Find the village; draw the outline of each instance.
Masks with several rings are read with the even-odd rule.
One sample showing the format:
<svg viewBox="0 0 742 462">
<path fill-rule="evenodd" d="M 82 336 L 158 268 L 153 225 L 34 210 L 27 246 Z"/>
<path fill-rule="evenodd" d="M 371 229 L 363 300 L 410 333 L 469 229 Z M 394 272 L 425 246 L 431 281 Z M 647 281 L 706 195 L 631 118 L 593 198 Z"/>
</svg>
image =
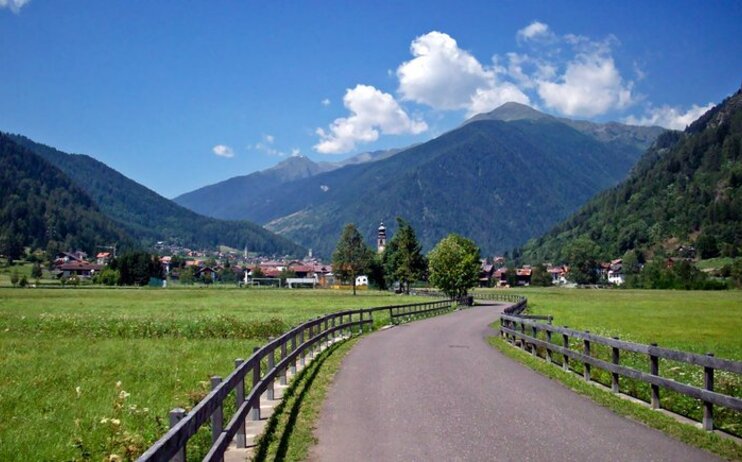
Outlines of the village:
<svg viewBox="0 0 742 462">
<path fill-rule="evenodd" d="M 267 257 L 248 253 L 247 248 L 240 252 L 235 249 L 223 248 L 214 251 L 190 249 L 159 242 L 155 246 L 161 267 L 161 278 L 154 278 L 149 285 L 166 287 L 170 284 L 233 284 L 242 286 L 290 288 L 303 287 L 337 289 L 347 287 L 351 281 L 342 281 L 336 278 L 331 264 L 312 256 L 311 248 L 307 256 L 301 259 Z M 575 284 L 569 280 L 570 266 L 545 263 L 538 268 L 531 265 L 515 266 L 504 255 L 481 259 L 479 286 L 485 288 L 527 287 L 533 284 L 543 286 L 570 286 Z M 93 258 L 81 250 L 58 253 L 52 264 L 51 275 L 64 282 L 89 283 L 113 262 L 115 249 L 98 252 Z M 603 285 L 621 286 L 625 281 L 622 259 L 618 258 L 607 262 L 599 262 L 594 269 Z M 361 290 L 381 286 L 373 277 L 363 274 L 356 277 L 355 286 Z M 379 255 L 383 253 L 387 241 L 386 228 L 382 223 L 378 229 L 376 239 L 376 250 Z M 539 280 L 533 278 L 542 269 Z M 668 259 L 667 265 L 672 265 L 674 259 Z"/>
</svg>

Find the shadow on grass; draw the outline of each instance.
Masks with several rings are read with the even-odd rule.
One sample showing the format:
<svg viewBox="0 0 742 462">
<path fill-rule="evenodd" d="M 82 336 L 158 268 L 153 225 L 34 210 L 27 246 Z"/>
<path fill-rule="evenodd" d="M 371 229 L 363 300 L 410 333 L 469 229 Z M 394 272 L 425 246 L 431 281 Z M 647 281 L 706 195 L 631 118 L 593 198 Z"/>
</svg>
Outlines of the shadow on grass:
<svg viewBox="0 0 742 462">
<path fill-rule="evenodd" d="M 288 450 L 290 439 L 294 431 L 297 420 L 301 411 L 301 406 L 312 384 L 318 375 L 323 364 L 334 352 L 342 342 L 333 345 L 323 352 L 298 374 L 284 394 L 280 404 L 276 407 L 267 424 L 263 435 L 258 443 L 258 449 L 253 460 L 260 462 L 268 460 L 271 443 L 277 439 L 281 431 L 278 447 L 272 460 L 284 460 Z M 281 427 L 280 417 L 288 410 L 288 417 L 285 424 Z M 290 408 L 286 409 L 290 402 Z"/>
</svg>

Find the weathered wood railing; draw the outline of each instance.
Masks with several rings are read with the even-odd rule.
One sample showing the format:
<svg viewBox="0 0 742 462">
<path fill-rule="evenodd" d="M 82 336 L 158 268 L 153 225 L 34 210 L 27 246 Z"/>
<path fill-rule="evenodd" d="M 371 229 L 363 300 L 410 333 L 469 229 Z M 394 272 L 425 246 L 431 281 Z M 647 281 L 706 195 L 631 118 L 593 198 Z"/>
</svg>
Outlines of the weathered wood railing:
<svg viewBox="0 0 742 462">
<path fill-rule="evenodd" d="M 659 347 L 655 344 L 646 345 L 599 336 L 586 331 L 580 331 L 551 325 L 551 317 L 545 317 L 549 324 L 538 323 L 535 316 L 528 317 L 505 314 L 501 316 L 500 333 L 507 341 L 514 344 L 519 341 L 522 348 L 537 356 L 537 348 L 543 349 L 547 361 L 558 365 L 553 358 L 553 353 L 561 354 L 563 359 L 560 365 L 566 370 L 570 370 L 570 361 L 574 360 L 582 364 L 583 376 L 586 381 L 591 381 L 591 367 L 595 367 L 606 371 L 611 374 L 611 389 L 615 394 L 620 392 L 619 376 L 634 379 L 650 385 L 651 396 L 649 404 L 655 409 L 660 408 L 660 387 L 700 400 L 703 408 L 702 427 L 707 430 L 713 430 L 713 406 L 717 405 L 736 411 L 742 411 L 742 399 L 719 393 L 714 391 L 714 370 L 721 370 L 742 375 L 742 362 L 716 358 L 712 354 L 702 355 Z M 659 363 L 660 358 L 703 367 L 704 387 L 698 387 L 660 376 Z M 649 362 L 649 373 L 620 364 L 621 351 L 646 355 Z M 591 347 L 596 344 L 603 345 L 611 348 L 611 362 L 605 361 L 596 357 Z M 570 348 L 570 339 L 578 339 L 582 341 L 582 351 L 576 351 Z M 554 343 L 554 335 L 561 341 L 561 345 Z M 544 333 L 545 339 L 537 338 L 540 332 Z"/>
<path fill-rule="evenodd" d="M 518 314 L 527 308 L 527 298 L 523 296 L 509 293 L 491 292 L 479 292 L 475 291 L 469 294 L 475 300 L 498 301 L 514 304 L 503 310 L 507 314 Z M 417 289 L 413 292 L 417 295 L 423 295 L 441 297 L 445 297 L 444 293 L 436 289 Z"/>
<path fill-rule="evenodd" d="M 373 313 L 388 310 L 393 322 L 436 314 L 450 309 L 452 302 L 448 300 L 351 310 L 330 314 L 305 322 L 255 350 L 247 360 L 237 359 L 235 369 L 224 379 L 217 376 L 211 378 L 212 391 L 188 412 L 179 408 L 170 411 L 170 430 L 139 457 L 138 462 L 161 461 L 184 462 L 187 443 L 203 425 L 210 421 L 212 433 L 212 445 L 203 461 L 221 461 L 225 452 L 233 440 L 238 448 L 246 448 L 245 422 L 249 415 L 251 420 L 260 420 L 260 397 L 264 392 L 268 400 L 274 400 L 274 384 L 276 379 L 285 385 L 288 371 L 295 374 L 297 367 L 305 365 L 309 354 L 320 350 L 322 346 L 342 337 L 351 336 L 355 333 L 361 334 L 373 325 Z M 228 423 L 224 426 L 224 403 L 233 393 L 237 408 Z M 245 395 L 245 383 L 249 378 L 253 385 Z"/>
<path fill-rule="evenodd" d="M 453 305 L 452 300 L 441 300 L 441 301 L 412 304 L 377 308 L 376 310 L 383 309 L 388 309 L 390 318 L 392 324 L 398 324 L 401 322 L 412 320 L 421 317 L 426 317 L 440 314 L 445 311 L 449 311 Z"/>
</svg>

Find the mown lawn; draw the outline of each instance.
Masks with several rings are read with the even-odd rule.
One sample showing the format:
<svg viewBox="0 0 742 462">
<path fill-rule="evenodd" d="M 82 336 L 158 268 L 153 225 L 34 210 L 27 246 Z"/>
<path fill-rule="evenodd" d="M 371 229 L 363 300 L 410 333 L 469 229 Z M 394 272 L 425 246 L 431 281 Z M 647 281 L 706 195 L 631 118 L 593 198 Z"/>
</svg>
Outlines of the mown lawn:
<svg viewBox="0 0 742 462">
<path fill-rule="evenodd" d="M 516 291 L 528 297 L 528 314 L 554 315 L 553 324 L 591 332 L 606 337 L 617 336 L 624 340 L 647 344 L 655 342 L 664 347 L 703 354 L 710 352 L 721 358 L 742 360 L 742 291 L 683 291 L 540 288 L 522 288 Z M 660 375 L 698 387 L 703 387 L 703 368 L 679 362 L 660 359 Z M 702 414 L 701 402 L 664 389 L 661 393 L 663 408 L 700 421 Z M 742 398 L 742 376 L 718 370 L 715 376 L 715 391 Z M 715 422 L 717 426 L 729 432 L 742 436 L 742 413 L 717 408 Z M 634 380 L 621 378 L 621 391 L 646 401 L 649 401 L 649 385 Z M 646 355 L 622 352 L 621 364 L 648 372 L 649 361 Z M 594 343 L 591 354 L 610 362 L 611 349 Z M 610 375 L 603 370 L 594 370 L 592 379 L 610 386 Z M 577 350 L 582 348 L 580 340 L 572 340 L 571 348 Z M 582 373 L 582 364 L 573 362 L 572 367 L 577 373 Z M 552 340 L 561 344 L 561 336 Z"/>
<path fill-rule="evenodd" d="M 713 352 L 719 357 L 742 360 L 742 291 L 670 291 L 650 290 L 531 288 L 523 288 L 516 291 L 528 297 L 529 313 L 554 315 L 554 324 L 593 332 L 605 336 L 619 336 L 624 339 L 644 343 L 656 342 L 662 346 L 700 353 Z"/>
<path fill-rule="evenodd" d="M 176 406 L 189 407 L 205 393 L 210 375 L 228 375 L 237 357 L 249 357 L 253 347 L 264 342 L 267 335 L 275 335 L 309 318 L 343 309 L 415 302 L 415 298 L 370 291 L 355 296 L 342 291 L 208 288 L 184 289 L 0 289 L 0 460 L 102 460 L 110 454 L 135 456 L 159 436 L 166 426 L 168 411 Z"/>
</svg>

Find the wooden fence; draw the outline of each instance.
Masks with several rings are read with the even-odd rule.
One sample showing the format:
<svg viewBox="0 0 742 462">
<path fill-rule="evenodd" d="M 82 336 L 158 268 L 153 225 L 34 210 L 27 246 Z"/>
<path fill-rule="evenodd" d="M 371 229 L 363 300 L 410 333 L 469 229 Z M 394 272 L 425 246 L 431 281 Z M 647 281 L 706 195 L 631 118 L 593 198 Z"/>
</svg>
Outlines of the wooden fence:
<svg viewBox="0 0 742 462">
<path fill-rule="evenodd" d="M 625 377 L 649 384 L 651 392 L 650 404 L 653 409 L 660 408 L 660 387 L 670 390 L 701 401 L 703 410 L 702 427 L 707 430 L 713 430 L 713 406 L 715 405 L 742 412 L 742 399 L 719 393 L 714 391 L 714 370 L 720 370 L 742 375 L 742 362 L 715 358 L 712 354 L 702 355 L 659 347 L 655 344 L 648 345 L 622 341 L 617 338 L 609 338 L 577 330 L 551 325 L 552 317 L 518 316 L 505 314 L 501 316 L 500 333 L 512 344 L 519 342 L 521 347 L 536 356 L 538 347 L 544 350 L 546 362 L 558 364 L 553 358 L 553 353 L 561 354 L 563 359 L 561 365 L 566 370 L 570 370 L 570 361 L 582 363 L 584 380 L 590 382 L 592 366 L 606 371 L 611 374 L 611 388 L 614 393 L 620 393 L 619 377 Z M 660 358 L 702 367 L 704 384 L 701 388 L 661 376 L 659 362 Z M 649 373 L 620 364 L 621 351 L 647 355 L 649 366 Z M 611 349 L 611 363 L 597 358 L 591 348 L 595 344 L 607 346 Z M 570 348 L 570 339 L 582 340 L 582 352 Z M 543 333 L 544 339 L 538 338 L 539 333 Z M 540 323 L 539 320 L 547 320 L 547 324 Z"/>
<path fill-rule="evenodd" d="M 247 360 L 237 359 L 235 369 L 224 379 L 217 376 L 211 378 L 212 391 L 189 412 L 179 408 L 170 411 L 170 430 L 139 457 L 138 462 L 163 461 L 184 462 L 186 458 L 186 446 L 190 438 L 204 425 L 210 422 L 212 434 L 212 445 L 203 461 L 221 461 L 225 452 L 232 441 L 240 448 L 246 448 L 245 420 L 249 417 L 253 420 L 260 420 L 260 397 L 264 392 L 268 400 L 274 400 L 274 384 L 277 379 L 284 385 L 287 380 L 287 370 L 294 374 L 299 365 L 304 366 L 309 353 L 317 351 L 324 345 L 343 337 L 361 334 L 373 324 L 373 313 L 388 310 L 392 322 L 396 323 L 437 314 L 451 309 L 453 303 L 449 300 L 351 310 L 330 314 L 305 322 L 255 350 Z M 224 405 L 231 394 L 236 401 L 236 410 L 225 426 Z M 245 382 L 250 377 L 252 386 L 246 394 Z"/>
</svg>

